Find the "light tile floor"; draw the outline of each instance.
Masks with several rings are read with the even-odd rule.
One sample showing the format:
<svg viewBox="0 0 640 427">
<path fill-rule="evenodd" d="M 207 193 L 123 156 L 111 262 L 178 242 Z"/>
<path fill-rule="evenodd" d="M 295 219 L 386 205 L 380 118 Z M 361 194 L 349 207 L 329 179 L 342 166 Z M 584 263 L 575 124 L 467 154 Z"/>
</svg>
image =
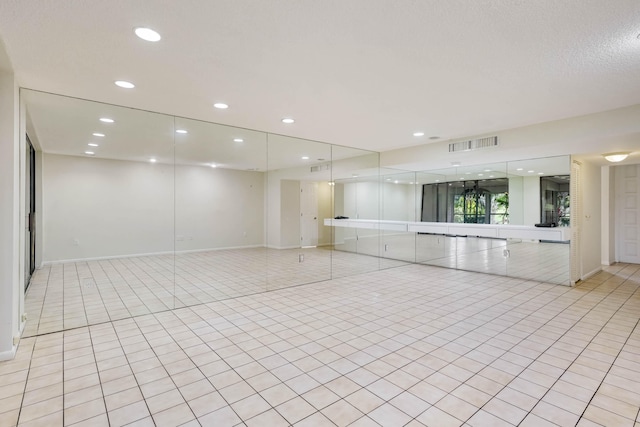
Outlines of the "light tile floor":
<svg viewBox="0 0 640 427">
<path fill-rule="evenodd" d="M 147 256 L 51 264 L 37 270 L 34 274 L 26 296 L 25 307 L 28 319 L 23 336 L 32 336 L 122 319 L 183 307 L 335 278 L 402 265 L 404 262 L 345 252 L 335 251 L 323 247 L 285 250 L 257 248 L 198 252 L 174 255 Z M 304 255 L 304 261 L 299 263 L 299 255 Z"/>
<path fill-rule="evenodd" d="M 194 426 L 444 426 L 640 426 L 638 411 L 640 407 L 640 265 L 617 264 L 574 288 L 416 264 L 151 314 L 22 339 L 15 360 L 0 363 L 0 426 L 119 426 L 123 425 Z"/>
</svg>

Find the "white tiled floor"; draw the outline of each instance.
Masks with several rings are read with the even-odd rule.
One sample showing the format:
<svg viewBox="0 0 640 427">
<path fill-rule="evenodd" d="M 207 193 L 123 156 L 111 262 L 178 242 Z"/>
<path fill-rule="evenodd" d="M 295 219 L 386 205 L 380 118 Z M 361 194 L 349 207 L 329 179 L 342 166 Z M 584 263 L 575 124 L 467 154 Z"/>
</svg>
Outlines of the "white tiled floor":
<svg viewBox="0 0 640 427">
<path fill-rule="evenodd" d="M 640 266 L 618 264 L 574 288 L 420 265 L 412 265 L 182 308 L 22 339 L 15 360 L 0 363 L 0 426 L 110 425 L 297 426 L 514 426 L 639 426 L 640 390 Z"/>
</svg>

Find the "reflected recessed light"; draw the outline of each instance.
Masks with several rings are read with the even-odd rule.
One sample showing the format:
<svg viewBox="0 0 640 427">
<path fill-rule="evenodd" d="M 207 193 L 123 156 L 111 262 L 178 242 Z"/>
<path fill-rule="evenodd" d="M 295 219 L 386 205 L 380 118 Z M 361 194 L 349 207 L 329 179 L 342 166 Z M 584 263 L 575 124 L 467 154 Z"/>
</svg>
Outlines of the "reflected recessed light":
<svg viewBox="0 0 640 427">
<path fill-rule="evenodd" d="M 89 155 L 93 155 L 96 154 L 92 151 L 85 151 L 85 154 Z"/>
<path fill-rule="evenodd" d="M 538 172 L 538 175 L 544 175 L 544 172 Z"/>
<path fill-rule="evenodd" d="M 424 136 L 424 132 L 415 132 L 414 131 L 413 136 L 418 137 Z"/>
<path fill-rule="evenodd" d="M 177 133 L 183 134 L 187 134 L 188 132 L 187 130 L 181 129 L 177 129 L 176 132 Z"/>
<path fill-rule="evenodd" d="M 518 168 L 515 170 L 520 171 L 524 170 L 522 169 L 524 168 Z"/>
<path fill-rule="evenodd" d="M 295 122 L 295 120 L 291 118 L 283 118 L 281 121 L 286 124 L 291 124 Z"/>
<path fill-rule="evenodd" d="M 485 169 L 484 172 L 489 172 L 492 170 L 488 169 Z"/>
<path fill-rule="evenodd" d="M 122 88 L 131 89 L 135 87 L 136 86 L 132 83 L 131 82 L 118 80 L 119 81 L 115 81 L 115 84 L 118 86 Z"/>
<path fill-rule="evenodd" d="M 159 33 L 149 28 L 143 27 L 139 27 L 134 29 L 134 31 L 137 36 L 145 41 L 156 42 L 162 39 Z"/>
<path fill-rule="evenodd" d="M 243 142 L 245 141 L 241 138 L 236 138 L 232 140 L 235 142 Z"/>
<path fill-rule="evenodd" d="M 397 180 L 395 180 L 394 183 L 397 184 L 400 182 Z"/>
<path fill-rule="evenodd" d="M 483 176 L 483 174 L 481 173 L 479 173 L 478 176 Z"/>
<path fill-rule="evenodd" d="M 458 178 L 461 180 L 462 180 L 465 178 L 463 177 Z"/>
<path fill-rule="evenodd" d="M 105 135 L 106 134 L 98 133 L 94 133 L 91 135 L 98 137 L 104 137 Z"/>
<path fill-rule="evenodd" d="M 536 171 L 532 170 L 528 170 L 528 173 L 533 173 Z"/>
<path fill-rule="evenodd" d="M 490 178 L 493 178 L 495 176 L 493 175 L 489 175 Z"/>
<path fill-rule="evenodd" d="M 429 139 L 432 140 L 436 140 L 441 138 L 438 136 L 430 136 Z"/>
<path fill-rule="evenodd" d="M 440 182 L 440 180 L 438 179 L 436 179 L 435 182 Z"/>
<path fill-rule="evenodd" d="M 210 166 L 211 168 L 215 168 L 218 166 L 215 164 L 211 164 Z"/>
<path fill-rule="evenodd" d="M 101 122 L 108 123 L 114 123 L 114 120 L 110 118 L 109 118 L 104 117 L 99 119 Z"/>
<path fill-rule="evenodd" d="M 469 175 L 471 174 L 471 172 L 467 172 L 464 174 Z"/>
<path fill-rule="evenodd" d="M 352 177 L 358 177 L 358 174 L 352 174 Z"/>
<path fill-rule="evenodd" d="M 455 167 L 461 166 L 461 162 L 451 162 L 451 165 Z"/>
<path fill-rule="evenodd" d="M 88 143 L 88 146 L 94 147 L 98 147 L 99 145 L 95 143 Z"/>
<path fill-rule="evenodd" d="M 215 108 L 220 109 L 225 109 L 229 108 L 228 104 L 222 103 L 215 103 L 214 106 Z"/>
<path fill-rule="evenodd" d="M 307 160 L 310 158 L 307 156 L 302 156 L 301 159 L 303 160 Z"/>
<path fill-rule="evenodd" d="M 149 160 L 151 163 L 155 163 L 157 160 L 158 159 L 152 158 Z"/>
</svg>

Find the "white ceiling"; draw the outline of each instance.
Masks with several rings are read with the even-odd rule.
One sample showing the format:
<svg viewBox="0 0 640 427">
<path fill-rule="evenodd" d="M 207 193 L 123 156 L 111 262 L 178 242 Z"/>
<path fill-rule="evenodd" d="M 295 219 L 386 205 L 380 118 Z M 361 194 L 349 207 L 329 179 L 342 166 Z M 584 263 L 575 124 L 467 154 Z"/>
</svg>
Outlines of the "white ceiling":
<svg viewBox="0 0 640 427">
<path fill-rule="evenodd" d="M 636 0 L 430 0 L 410 1 L 370 0 L 145 0 L 89 0 L 77 1 L 3 0 L 0 4 L 0 33 L 21 86 L 40 90 L 180 116 L 377 151 L 427 143 L 429 135 L 450 139 L 607 110 L 640 103 L 640 2 Z M 133 35 L 133 27 L 147 26 L 158 30 L 164 38 L 158 43 L 144 42 Z M 132 90 L 117 88 L 112 81 L 120 79 L 132 81 L 138 86 Z M 279 121 L 284 115 L 296 118 L 296 124 L 286 126 Z M 231 105 L 224 112 L 211 107 L 218 100 Z M 412 137 L 413 131 L 425 131 L 425 137 Z"/>
</svg>

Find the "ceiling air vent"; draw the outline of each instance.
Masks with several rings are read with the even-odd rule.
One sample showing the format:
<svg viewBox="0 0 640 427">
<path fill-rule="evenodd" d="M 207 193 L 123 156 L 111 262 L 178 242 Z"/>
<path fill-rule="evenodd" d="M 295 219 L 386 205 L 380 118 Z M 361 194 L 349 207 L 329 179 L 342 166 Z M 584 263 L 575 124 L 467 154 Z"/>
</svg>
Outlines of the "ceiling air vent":
<svg viewBox="0 0 640 427">
<path fill-rule="evenodd" d="M 327 163 L 325 164 L 324 164 L 313 166 L 310 167 L 310 172 L 317 172 L 330 170 L 330 165 L 331 164 Z"/>
<path fill-rule="evenodd" d="M 466 151 L 474 150 L 484 148 L 493 147 L 498 145 L 498 139 L 497 135 L 492 137 L 489 137 L 471 140 L 458 142 L 449 144 L 449 152 Z"/>
</svg>

